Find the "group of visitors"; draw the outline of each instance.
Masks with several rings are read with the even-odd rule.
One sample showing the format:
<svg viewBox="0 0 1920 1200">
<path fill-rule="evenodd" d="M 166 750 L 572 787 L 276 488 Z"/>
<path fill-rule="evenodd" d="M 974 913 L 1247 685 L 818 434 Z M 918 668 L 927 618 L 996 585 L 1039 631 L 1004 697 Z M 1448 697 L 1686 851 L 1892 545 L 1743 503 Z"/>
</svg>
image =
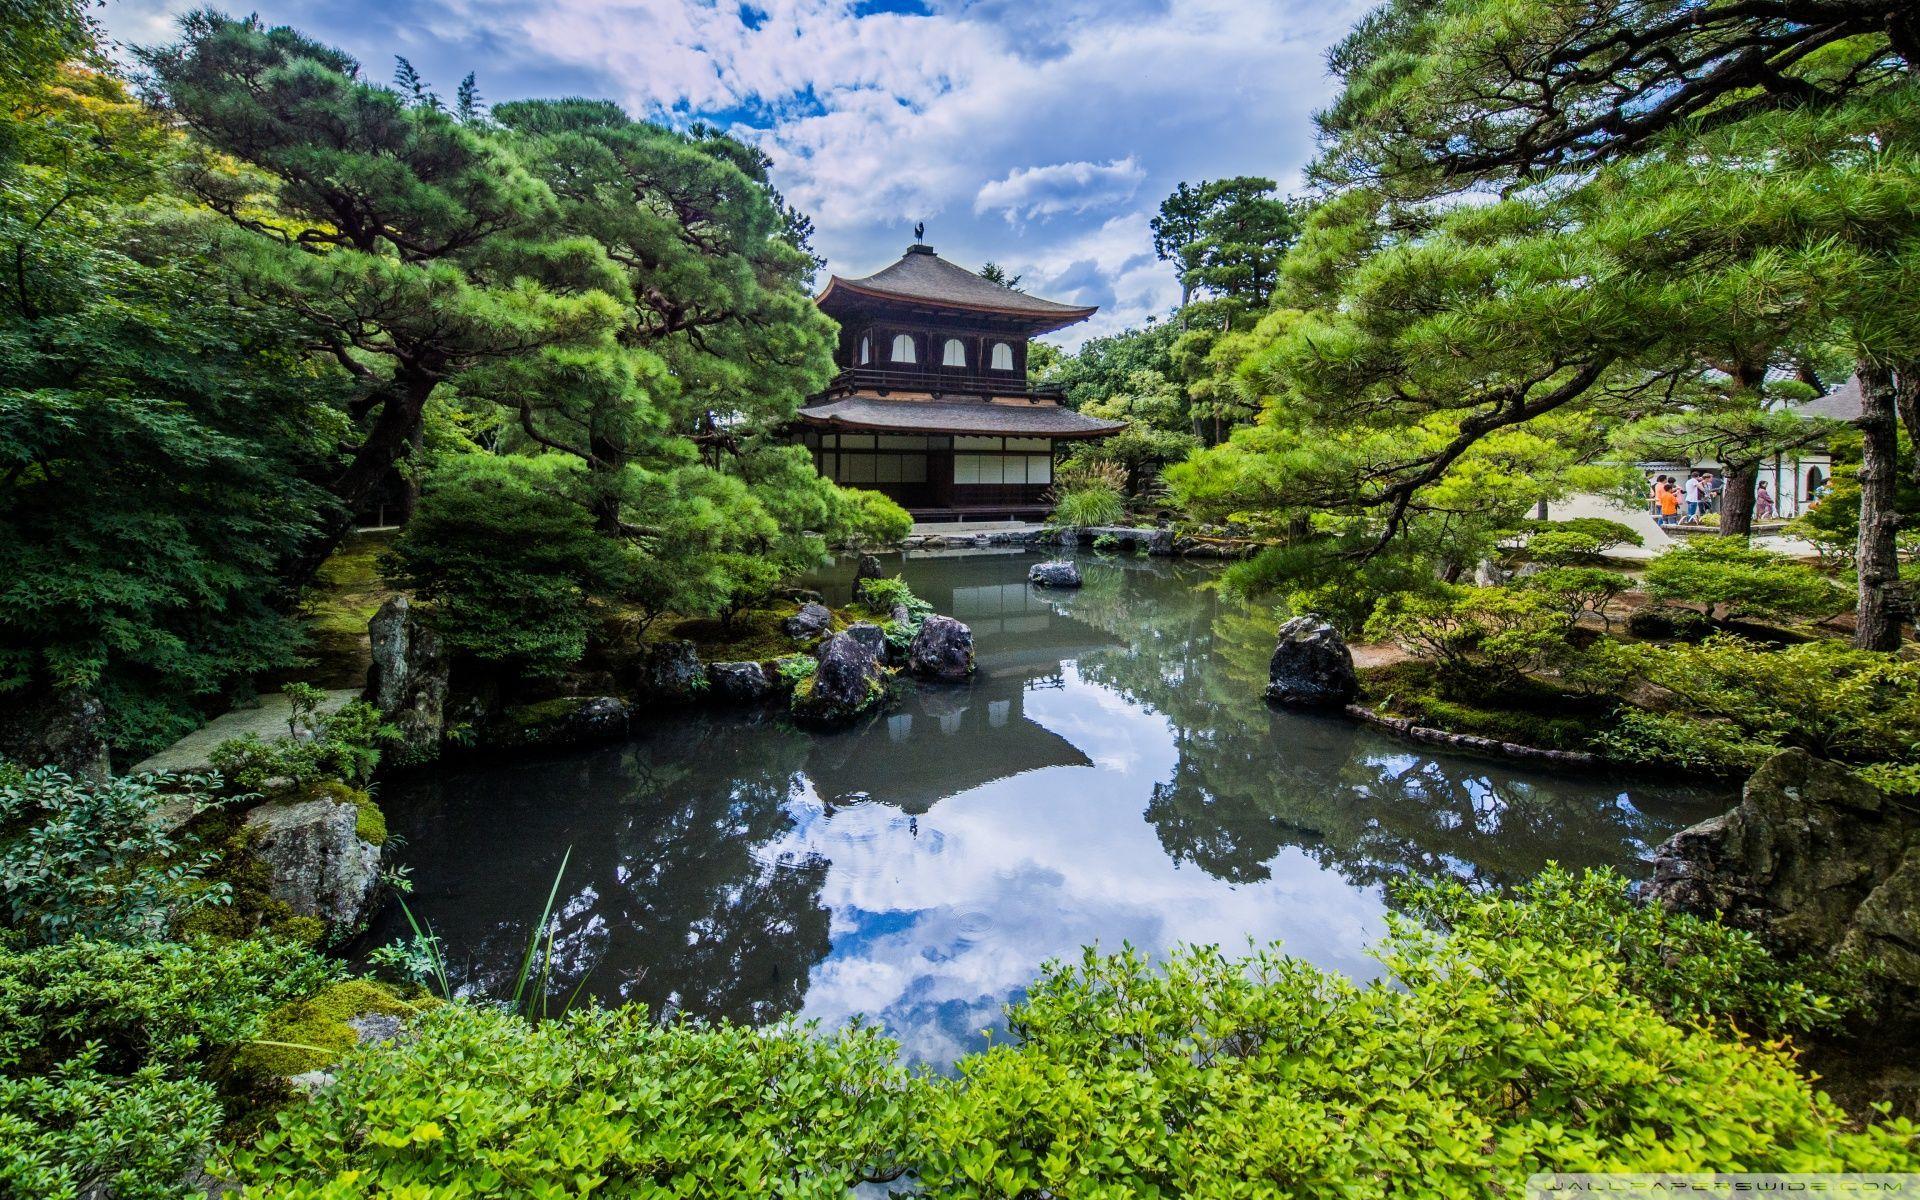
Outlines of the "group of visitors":
<svg viewBox="0 0 1920 1200">
<path fill-rule="evenodd" d="M 1696 524 L 1705 516 L 1719 513 L 1725 485 L 1723 478 L 1708 470 L 1693 470 L 1683 484 L 1670 475 L 1658 475 L 1653 482 L 1649 501 L 1652 514 L 1659 525 Z M 1754 521 L 1772 520 L 1777 514 L 1777 502 L 1765 480 L 1757 484 L 1753 514 Z"/>
<path fill-rule="evenodd" d="M 1711 471 L 1694 470 L 1682 485 L 1669 475 L 1659 475 L 1654 480 L 1650 497 L 1650 507 L 1657 524 L 1698 523 L 1704 515 L 1718 513 L 1725 482 Z"/>
</svg>

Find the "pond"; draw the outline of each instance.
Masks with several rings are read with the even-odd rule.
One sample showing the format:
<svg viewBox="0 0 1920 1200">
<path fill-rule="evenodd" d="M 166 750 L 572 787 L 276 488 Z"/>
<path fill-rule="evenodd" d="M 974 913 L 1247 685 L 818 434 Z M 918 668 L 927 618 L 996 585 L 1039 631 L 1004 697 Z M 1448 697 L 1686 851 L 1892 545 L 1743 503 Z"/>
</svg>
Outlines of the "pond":
<svg viewBox="0 0 1920 1200">
<path fill-rule="evenodd" d="M 1671 832 L 1727 808 L 1725 790 L 1549 773 L 1416 747 L 1345 719 L 1272 712 L 1260 698 L 1276 620 L 1264 609 L 1218 598 L 1211 568 L 1165 560 L 1083 556 L 1084 590 L 1046 593 L 1025 584 L 1030 553 L 951 553 L 910 558 L 900 568 L 917 593 L 974 628 L 980 672 L 971 686 L 909 685 L 888 713 L 843 734 L 801 733 L 777 717 L 705 712 L 659 719 L 625 745 L 451 767 L 389 782 L 381 798 L 413 878 L 412 910 L 444 938 L 457 987 L 504 995 L 564 855 L 571 854 L 557 900 L 556 989 L 707 1017 L 764 1022 L 792 1012 L 833 1026 L 863 1014 L 886 1025 L 912 1059 L 941 1065 L 978 1046 L 1045 960 L 1128 943 L 1157 956 L 1180 943 L 1284 942 L 1289 952 L 1362 978 L 1375 972 L 1364 948 L 1383 930 L 1384 882 L 1406 872 L 1446 873 L 1481 882 L 1519 882 L 1550 861 L 1642 873 L 1642 855 Z M 398 939 L 406 925 L 390 904 L 363 944 Z M 827 580 L 830 602 L 845 601 L 851 567 Z"/>
</svg>

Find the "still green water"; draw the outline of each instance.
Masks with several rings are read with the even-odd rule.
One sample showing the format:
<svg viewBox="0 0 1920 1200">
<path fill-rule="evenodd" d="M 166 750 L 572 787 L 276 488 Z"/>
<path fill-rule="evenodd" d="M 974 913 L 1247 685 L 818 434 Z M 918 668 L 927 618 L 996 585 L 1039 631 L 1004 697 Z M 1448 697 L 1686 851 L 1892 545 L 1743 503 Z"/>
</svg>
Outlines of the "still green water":
<svg viewBox="0 0 1920 1200">
<path fill-rule="evenodd" d="M 1375 973 L 1363 950 L 1382 930 L 1383 882 L 1406 872 L 1446 873 L 1481 882 L 1521 881 L 1550 861 L 1641 873 L 1643 853 L 1670 833 L 1729 806 L 1724 790 L 1542 772 L 1415 747 L 1343 719 L 1273 712 L 1260 699 L 1276 620 L 1263 609 L 1217 598 L 1210 568 L 1161 560 L 1083 556 L 1084 590 L 1046 593 L 1024 582 L 1032 554 L 983 552 L 914 557 L 899 566 L 917 593 L 974 628 L 980 673 L 970 686 L 907 685 L 891 711 L 843 734 L 805 734 L 775 716 L 705 713 L 658 719 L 626 745 L 447 768 L 390 784 L 381 797 L 415 883 L 411 907 L 445 939 L 458 986 L 504 995 L 564 852 L 572 852 L 557 904 L 557 989 L 709 1017 L 764 1022 L 792 1012 L 834 1025 L 863 1014 L 886 1025 L 912 1058 L 941 1065 L 976 1047 L 1044 961 L 1125 942 L 1157 954 L 1183 942 L 1283 941 L 1290 952 L 1361 978 Z M 393 909 L 380 915 L 365 945 L 399 938 L 405 926 Z M 834 603 L 845 601 L 851 566 L 820 580 Z"/>
</svg>

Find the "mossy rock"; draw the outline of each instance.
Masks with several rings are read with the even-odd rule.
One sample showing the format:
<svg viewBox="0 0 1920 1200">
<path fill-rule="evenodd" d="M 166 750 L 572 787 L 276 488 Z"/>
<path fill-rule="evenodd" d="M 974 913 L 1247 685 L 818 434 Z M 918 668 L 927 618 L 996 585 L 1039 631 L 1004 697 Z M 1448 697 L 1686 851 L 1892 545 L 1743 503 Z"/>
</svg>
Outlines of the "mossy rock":
<svg viewBox="0 0 1920 1200">
<path fill-rule="evenodd" d="M 307 999 L 282 1006 L 266 1014 L 259 1036 L 240 1051 L 235 1060 L 236 1069 L 253 1074 L 284 1077 L 321 1069 L 336 1063 L 358 1044 L 362 1036 L 349 1021 L 368 1015 L 408 1019 L 433 1002 L 431 998 L 415 1002 L 403 999 L 393 988 L 373 980 L 356 978 L 333 983 Z"/>
</svg>

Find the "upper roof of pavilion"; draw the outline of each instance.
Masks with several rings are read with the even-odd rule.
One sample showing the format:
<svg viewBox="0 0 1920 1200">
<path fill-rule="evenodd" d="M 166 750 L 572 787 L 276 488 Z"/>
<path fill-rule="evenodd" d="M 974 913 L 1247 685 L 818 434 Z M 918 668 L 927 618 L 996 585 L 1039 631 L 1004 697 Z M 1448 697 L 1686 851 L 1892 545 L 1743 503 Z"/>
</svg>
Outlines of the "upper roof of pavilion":
<svg viewBox="0 0 1920 1200">
<path fill-rule="evenodd" d="M 819 308 L 843 322 L 848 315 L 902 306 L 923 311 L 1004 318 L 1024 328 L 1030 336 L 1080 322 L 1098 311 L 1097 306 L 1074 306 L 1034 296 L 1004 286 L 939 257 L 930 245 L 915 242 L 895 263 L 870 275 L 852 280 L 833 275 L 816 299 Z"/>
</svg>

